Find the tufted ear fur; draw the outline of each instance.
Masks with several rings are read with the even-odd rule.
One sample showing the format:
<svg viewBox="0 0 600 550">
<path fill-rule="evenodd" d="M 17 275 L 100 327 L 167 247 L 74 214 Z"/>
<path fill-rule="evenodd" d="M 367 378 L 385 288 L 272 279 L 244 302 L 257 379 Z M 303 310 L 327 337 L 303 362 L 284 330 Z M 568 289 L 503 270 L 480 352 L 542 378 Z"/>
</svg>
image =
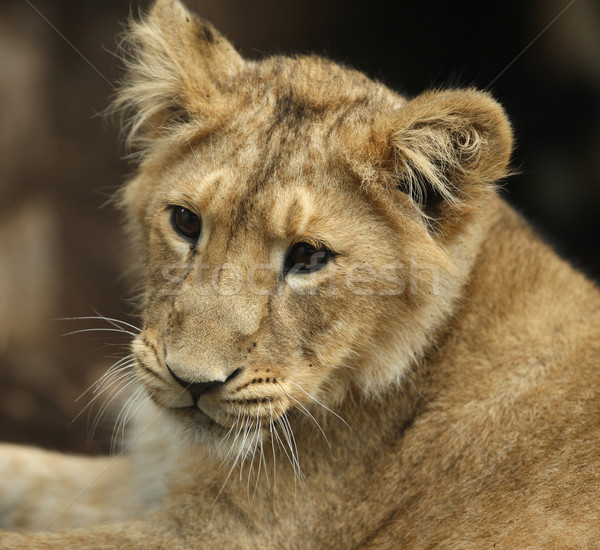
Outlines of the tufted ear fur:
<svg viewBox="0 0 600 550">
<path fill-rule="evenodd" d="M 142 147 L 151 140 L 176 126 L 195 117 L 213 124 L 225 108 L 225 99 L 217 89 L 243 67 L 244 61 L 229 42 L 209 23 L 187 10 L 179 0 L 156 0 L 147 16 L 138 21 L 131 20 L 122 44 L 127 72 L 113 106 L 117 110 L 127 114 L 128 144 Z"/>
<path fill-rule="evenodd" d="M 460 209 L 465 209 L 479 195 L 492 189 L 491 184 L 506 175 L 512 144 L 512 134 L 510 126 L 502 108 L 489 94 L 471 89 L 459 90 L 433 91 L 423 93 L 377 123 L 374 138 L 394 185 L 407 194 L 420 206 L 425 216 L 443 225 L 444 220 Z"/>
</svg>

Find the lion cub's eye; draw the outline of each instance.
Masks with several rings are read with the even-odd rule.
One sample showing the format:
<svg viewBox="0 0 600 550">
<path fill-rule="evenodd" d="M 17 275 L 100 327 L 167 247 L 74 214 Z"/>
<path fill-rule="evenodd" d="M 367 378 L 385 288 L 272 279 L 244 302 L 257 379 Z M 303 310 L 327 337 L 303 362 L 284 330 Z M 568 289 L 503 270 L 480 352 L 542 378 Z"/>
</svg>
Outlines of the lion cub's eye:
<svg viewBox="0 0 600 550">
<path fill-rule="evenodd" d="M 324 267 L 333 256 L 332 252 L 326 248 L 318 249 L 309 243 L 301 242 L 294 245 L 290 250 L 287 255 L 284 266 L 284 276 L 291 272 L 298 274 L 310 274 Z"/>
<path fill-rule="evenodd" d="M 200 235 L 202 227 L 202 223 L 200 218 L 190 210 L 181 206 L 172 206 L 171 222 L 175 230 L 184 238 L 192 242 L 196 242 Z"/>
</svg>

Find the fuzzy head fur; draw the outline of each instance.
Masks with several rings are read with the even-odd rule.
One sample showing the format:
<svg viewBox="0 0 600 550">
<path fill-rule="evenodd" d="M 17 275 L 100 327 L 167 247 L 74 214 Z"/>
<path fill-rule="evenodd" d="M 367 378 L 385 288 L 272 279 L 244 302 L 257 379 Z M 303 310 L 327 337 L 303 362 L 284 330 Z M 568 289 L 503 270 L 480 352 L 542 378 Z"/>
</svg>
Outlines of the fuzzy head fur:
<svg viewBox="0 0 600 550">
<path fill-rule="evenodd" d="M 269 57 L 260 61 L 245 61 L 222 35 L 175 0 L 158 0 L 147 17 L 132 24 L 126 39 L 128 72 L 115 105 L 125 113 L 129 142 L 140 153 L 138 172 L 120 195 L 135 240 L 145 260 L 145 289 L 142 302 L 143 331 L 134 343 L 137 374 L 156 403 L 172 412 L 178 426 L 208 444 L 217 443 L 232 425 L 250 419 L 265 427 L 295 409 L 310 410 L 316 401 L 331 408 L 351 394 L 376 396 L 401 380 L 431 346 L 461 292 L 477 252 L 481 212 L 495 193 L 495 182 L 506 174 L 511 147 L 511 130 L 501 107 L 486 93 L 470 89 L 431 91 L 409 100 L 353 70 L 316 56 Z M 286 255 L 300 241 L 334 252 L 324 268 L 309 274 L 283 272 Z M 172 206 L 183 206 L 202 219 L 202 232 L 196 243 L 186 242 L 171 224 Z M 201 394 L 196 402 L 168 370 L 191 384 L 225 382 Z"/>
</svg>

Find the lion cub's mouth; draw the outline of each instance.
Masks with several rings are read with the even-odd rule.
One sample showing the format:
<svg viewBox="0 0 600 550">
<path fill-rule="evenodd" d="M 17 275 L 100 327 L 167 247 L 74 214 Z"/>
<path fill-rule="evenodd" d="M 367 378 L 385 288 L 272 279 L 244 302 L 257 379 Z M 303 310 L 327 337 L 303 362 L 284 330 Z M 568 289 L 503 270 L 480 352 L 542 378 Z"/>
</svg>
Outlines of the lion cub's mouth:
<svg viewBox="0 0 600 550">
<path fill-rule="evenodd" d="M 150 385 L 145 379 L 140 377 L 140 382 L 154 403 L 168 414 L 187 426 L 200 430 L 214 431 L 229 430 L 240 424 L 252 425 L 257 428 L 267 428 L 287 413 L 290 407 L 290 399 L 285 389 L 281 386 L 276 387 L 279 391 L 273 393 L 273 387 L 268 387 L 271 391 L 267 394 L 247 390 L 252 382 L 239 384 L 225 392 L 223 388 L 213 392 L 207 392 L 198 398 L 191 396 L 182 388 L 173 388 L 172 384 L 163 383 L 159 386 L 155 384 L 156 378 Z"/>
<path fill-rule="evenodd" d="M 198 404 L 187 406 L 168 406 L 160 405 L 170 414 L 196 422 L 204 426 L 224 428 L 228 429 L 241 422 L 252 423 L 258 426 L 267 426 L 271 423 L 278 421 L 281 416 L 288 411 L 281 399 L 276 403 L 268 398 L 246 400 L 242 404 L 234 402 L 223 408 L 219 407 L 211 407 L 211 413 L 204 410 Z"/>
</svg>

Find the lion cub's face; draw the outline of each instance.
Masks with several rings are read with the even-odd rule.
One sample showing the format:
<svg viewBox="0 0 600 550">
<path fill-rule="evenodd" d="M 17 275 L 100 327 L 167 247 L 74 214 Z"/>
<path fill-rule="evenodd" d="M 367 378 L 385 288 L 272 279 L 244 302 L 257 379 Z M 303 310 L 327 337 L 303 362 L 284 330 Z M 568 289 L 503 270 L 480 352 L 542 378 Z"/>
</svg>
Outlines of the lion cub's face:
<svg viewBox="0 0 600 550">
<path fill-rule="evenodd" d="M 131 200 L 145 203 L 143 219 L 148 269 L 144 315 L 145 329 L 135 345 L 140 378 L 160 405 L 173 410 L 182 420 L 205 430 L 219 426 L 228 427 L 240 417 L 268 423 L 293 407 L 311 407 L 311 396 L 329 403 L 329 393 L 356 369 L 356 358 L 374 345 L 385 346 L 381 324 L 388 325 L 392 308 L 409 308 L 411 295 L 404 295 L 402 256 L 396 231 L 338 157 L 334 128 L 350 116 L 347 108 L 340 111 L 334 105 L 325 113 L 311 112 L 311 106 L 282 86 L 238 112 L 227 126 L 196 139 L 192 127 L 176 150 L 166 148 L 158 169 L 153 162 Z"/>
<path fill-rule="evenodd" d="M 489 191 L 481 185 L 500 176 L 510 147 L 508 129 L 499 107 L 485 95 L 472 92 L 443 92 L 409 102 L 359 74 L 316 57 L 267 59 L 259 63 L 244 61 L 215 30 L 174 2 L 158 1 L 148 19 L 133 26 L 134 61 L 120 102 L 137 106 L 132 122 L 134 135 L 143 139 L 145 155 L 137 175 L 122 194 L 136 239 L 144 250 L 146 270 L 142 332 L 135 342 L 136 372 L 153 400 L 172 414 L 182 426 L 205 442 L 217 442 L 234 426 L 254 426 L 257 434 L 268 433 L 270 425 L 294 410 L 307 412 L 320 404 L 332 407 L 352 386 L 371 394 L 398 380 L 428 345 L 428 339 L 444 318 L 462 280 L 449 243 L 462 233 L 457 210 L 462 198 L 483 199 Z M 458 184 L 471 185 L 479 184 L 461 195 Z"/>
</svg>

